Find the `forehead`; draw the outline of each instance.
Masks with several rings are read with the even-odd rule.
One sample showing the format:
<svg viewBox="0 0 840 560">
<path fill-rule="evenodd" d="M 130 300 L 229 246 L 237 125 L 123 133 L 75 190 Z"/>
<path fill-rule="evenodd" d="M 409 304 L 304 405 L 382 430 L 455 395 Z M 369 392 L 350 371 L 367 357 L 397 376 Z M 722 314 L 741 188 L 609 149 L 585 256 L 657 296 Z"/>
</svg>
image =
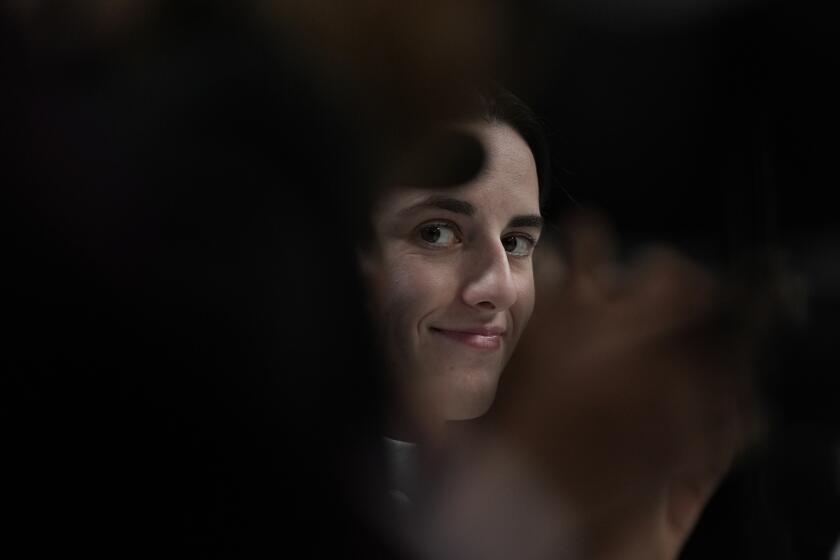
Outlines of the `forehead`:
<svg viewBox="0 0 840 560">
<path fill-rule="evenodd" d="M 485 150 L 485 162 L 479 174 L 467 183 L 453 187 L 439 188 L 428 188 L 419 186 L 391 188 L 383 197 L 378 206 L 379 213 L 399 209 L 417 203 L 430 196 L 438 195 L 462 199 L 474 205 L 480 211 L 495 211 L 514 214 L 539 214 L 539 192 L 537 172 L 534 157 L 526 142 L 512 127 L 502 122 L 481 122 L 464 124 L 457 127 L 477 137 Z"/>
</svg>

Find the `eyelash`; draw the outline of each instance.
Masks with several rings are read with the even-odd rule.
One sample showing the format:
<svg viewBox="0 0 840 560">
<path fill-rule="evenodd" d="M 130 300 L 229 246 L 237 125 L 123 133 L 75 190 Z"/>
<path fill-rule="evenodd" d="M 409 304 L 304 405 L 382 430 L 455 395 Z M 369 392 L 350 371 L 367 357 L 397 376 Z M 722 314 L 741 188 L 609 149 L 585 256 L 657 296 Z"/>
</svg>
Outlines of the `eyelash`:
<svg viewBox="0 0 840 560">
<path fill-rule="evenodd" d="M 450 230 L 454 233 L 455 240 L 452 245 L 461 244 L 463 237 L 460 229 L 455 223 L 444 221 L 433 221 L 424 223 L 417 227 L 414 234 L 424 246 L 434 249 L 447 249 L 451 245 L 441 246 L 437 245 L 422 238 L 422 234 L 427 228 L 442 227 Z M 510 233 L 501 238 L 502 243 L 507 239 L 511 238 L 524 239 L 528 246 L 527 254 L 514 254 L 512 251 L 507 253 L 513 257 L 522 258 L 531 256 L 537 244 L 537 240 L 532 236 L 526 233 L 517 232 Z"/>
<path fill-rule="evenodd" d="M 535 238 L 528 234 L 524 233 L 510 233 L 502 238 L 503 243 L 505 239 L 512 238 L 524 239 L 528 245 L 528 249 L 526 254 L 517 255 L 510 252 L 507 253 L 514 257 L 522 258 L 531 256 L 536 246 L 537 242 Z"/>
<path fill-rule="evenodd" d="M 453 245 L 462 242 L 463 235 L 457 225 L 451 222 L 443 221 L 434 221 L 424 223 L 417 227 L 415 231 L 415 235 L 421 243 L 428 247 L 435 249 L 444 249 L 450 246 L 438 246 L 422 238 L 423 232 L 429 228 L 433 228 L 436 227 L 449 229 L 453 232 L 455 239 Z"/>
</svg>

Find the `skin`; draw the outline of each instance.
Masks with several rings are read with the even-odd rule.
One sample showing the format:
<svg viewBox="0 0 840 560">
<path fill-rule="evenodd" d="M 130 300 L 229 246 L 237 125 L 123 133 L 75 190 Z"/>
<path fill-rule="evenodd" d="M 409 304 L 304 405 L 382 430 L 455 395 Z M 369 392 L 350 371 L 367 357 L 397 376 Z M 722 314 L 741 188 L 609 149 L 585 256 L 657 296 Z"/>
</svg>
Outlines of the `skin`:
<svg viewBox="0 0 840 560">
<path fill-rule="evenodd" d="M 369 288 L 375 324 L 380 328 L 385 355 L 402 391 L 401 408 L 423 416 L 419 422 L 435 424 L 478 417 L 487 411 L 494 398 L 499 378 L 532 313 L 534 304 L 533 250 L 541 231 L 537 172 L 533 156 L 525 141 L 508 125 L 496 122 L 480 122 L 465 127 L 481 141 L 487 153 L 483 171 L 467 184 L 451 188 L 395 187 L 384 194 L 373 212 L 374 245 L 360 257 Z"/>
</svg>

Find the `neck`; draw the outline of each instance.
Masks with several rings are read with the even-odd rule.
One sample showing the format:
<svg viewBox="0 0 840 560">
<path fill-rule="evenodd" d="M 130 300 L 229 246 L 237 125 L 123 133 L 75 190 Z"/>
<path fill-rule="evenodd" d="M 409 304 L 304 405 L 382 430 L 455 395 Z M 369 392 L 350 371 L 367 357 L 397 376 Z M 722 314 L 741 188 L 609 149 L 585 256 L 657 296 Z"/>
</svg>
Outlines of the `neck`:
<svg viewBox="0 0 840 560">
<path fill-rule="evenodd" d="M 396 440 L 407 442 L 420 443 L 425 445 L 432 444 L 442 439 L 446 428 L 446 423 L 443 419 L 431 418 L 426 415 L 407 413 L 405 407 L 396 406 L 390 410 L 386 423 L 385 436 Z"/>
</svg>

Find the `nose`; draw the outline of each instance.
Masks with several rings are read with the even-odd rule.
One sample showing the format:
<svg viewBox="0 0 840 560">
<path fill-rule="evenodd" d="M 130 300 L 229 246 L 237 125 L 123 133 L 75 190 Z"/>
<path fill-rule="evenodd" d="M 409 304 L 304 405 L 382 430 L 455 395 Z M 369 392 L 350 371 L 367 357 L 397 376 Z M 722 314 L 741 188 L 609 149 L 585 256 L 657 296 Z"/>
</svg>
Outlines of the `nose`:
<svg viewBox="0 0 840 560">
<path fill-rule="evenodd" d="M 462 290 L 462 299 L 469 306 L 490 311 L 504 311 L 513 305 L 517 298 L 517 292 L 507 253 L 497 240 L 494 244 L 476 249 L 467 264 L 467 269 L 464 275 L 465 279 Z"/>
</svg>

